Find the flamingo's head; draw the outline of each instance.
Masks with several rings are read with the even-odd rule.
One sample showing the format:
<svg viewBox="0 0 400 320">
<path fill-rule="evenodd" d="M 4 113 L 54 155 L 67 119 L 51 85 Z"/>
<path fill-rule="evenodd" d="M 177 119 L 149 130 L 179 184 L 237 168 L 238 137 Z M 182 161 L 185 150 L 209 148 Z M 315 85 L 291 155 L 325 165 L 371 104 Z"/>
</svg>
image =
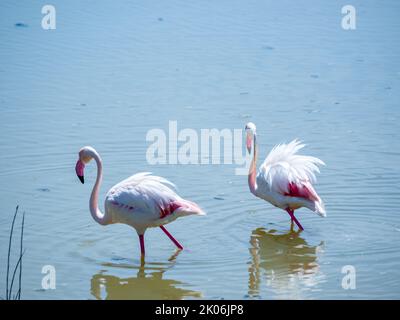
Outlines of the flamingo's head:
<svg viewBox="0 0 400 320">
<path fill-rule="evenodd" d="M 91 147 L 84 147 L 80 149 L 79 154 L 78 153 L 79 158 L 76 164 L 75 169 L 77 175 L 82 184 L 84 183 L 84 169 L 86 164 L 91 161 L 93 157 L 93 153 L 94 149 Z"/>
<path fill-rule="evenodd" d="M 249 153 L 251 153 L 252 141 L 256 133 L 256 127 L 254 123 L 250 122 L 248 123 L 247 123 L 245 127 L 246 135 L 246 146 Z"/>
</svg>

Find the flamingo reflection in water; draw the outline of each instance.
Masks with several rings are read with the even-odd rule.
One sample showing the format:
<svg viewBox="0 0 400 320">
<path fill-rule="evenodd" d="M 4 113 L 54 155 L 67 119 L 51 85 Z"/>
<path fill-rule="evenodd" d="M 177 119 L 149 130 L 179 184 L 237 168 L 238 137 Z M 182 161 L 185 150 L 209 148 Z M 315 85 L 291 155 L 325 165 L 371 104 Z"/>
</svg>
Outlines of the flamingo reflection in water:
<svg viewBox="0 0 400 320">
<path fill-rule="evenodd" d="M 322 241 L 319 245 L 309 245 L 300 235 L 300 231 L 294 232 L 292 223 L 290 231 L 286 233 L 278 233 L 274 230 L 267 231 L 263 228 L 256 229 L 252 232 L 250 241 L 251 245 L 250 249 L 251 259 L 249 270 L 248 296 L 251 298 L 261 298 L 262 292 L 267 292 L 271 290 L 276 296 L 273 298 L 295 299 L 299 299 L 303 298 L 304 290 L 316 287 L 325 277 L 320 270 L 318 262 L 318 255 L 323 252 L 324 244 Z"/>
<path fill-rule="evenodd" d="M 180 281 L 165 277 L 165 272 L 175 264 L 175 259 L 179 251 L 169 259 L 169 263 L 141 263 L 139 267 L 126 264 L 121 264 L 109 263 L 103 264 L 104 267 L 119 268 L 130 270 L 128 271 L 137 269 L 137 276 L 122 278 L 100 272 L 94 275 L 91 280 L 91 294 L 98 300 L 104 299 L 109 300 L 163 300 L 170 299 L 174 300 L 187 299 L 195 299 L 202 298 L 202 293 L 197 291 L 186 289 L 187 284 Z"/>
</svg>

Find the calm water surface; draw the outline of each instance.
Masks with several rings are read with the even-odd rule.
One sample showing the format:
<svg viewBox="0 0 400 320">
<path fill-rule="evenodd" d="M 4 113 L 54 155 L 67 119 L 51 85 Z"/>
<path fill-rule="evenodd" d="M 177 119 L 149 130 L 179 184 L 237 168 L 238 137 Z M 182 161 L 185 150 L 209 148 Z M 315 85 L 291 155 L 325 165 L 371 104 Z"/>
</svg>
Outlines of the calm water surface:
<svg viewBox="0 0 400 320">
<path fill-rule="evenodd" d="M 342 1 L 211 1 L 175 1 L 105 2 L 52 1 L 57 10 L 57 30 L 41 30 L 41 1 L 19 2 L 2 0 L 0 8 L 0 297 L 4 296 L 8 234 L 14 209 L 17 204 L 26 212 L 25 254 L 23 265 L 23 298 L 36 299 L 202 299 L 329 299 L 400 298 L 400 153 L 399 149 L 400 21 L 400 1 L 351 1 L 357 10 L 357 31 L 344 31 L 340 26 Z M 147 130 L 158 128 L 168 131 L 168 120 L 177 120 L 179 129 L 223 128 L 240 129 L 250 120 L 258 125 L 261 158 L 275 145 L 299 137 L 309 145 L 303 152 L 320 157 L 328 165 L 322 169 L 316 188 L 326 203 L 328 216 L 325 220 L 304 209 L 297 212 L 306 231 L 299 233 L 292 229 L 287 214 L 252 196 L 248 190 L 246 176 L 234 175 L 237 165 L 151 165 L 146 162 Z M 145 266 L 140 264 L 138 239 L 134 230 L 124 225 L 100 226 L 93 221 L 88 210 L 88 200 L 96 172 L 95 165 L 88 166 L 85 186 L 75 177 L 74 168 L 79 148 L 87 144 L 93 145 L 104 158 L 103 195 L 115 183 L 138 171 L 151 171 L 176 183 L 182 196 L 198 202 L 209 215 L 205 217 L 189 217 L 175 221 L 168 228 L 187 249 L 178 253 L 160 230 L 152 229 L 146 233 L 147 257 Z M 341 269 L 347 265 L 354 266 L 357 273 L 355 290 L 343 290 Z M 53 265 L 56 269 L 56 290 L 42 290 L 43 265 Z"/>
</svg>

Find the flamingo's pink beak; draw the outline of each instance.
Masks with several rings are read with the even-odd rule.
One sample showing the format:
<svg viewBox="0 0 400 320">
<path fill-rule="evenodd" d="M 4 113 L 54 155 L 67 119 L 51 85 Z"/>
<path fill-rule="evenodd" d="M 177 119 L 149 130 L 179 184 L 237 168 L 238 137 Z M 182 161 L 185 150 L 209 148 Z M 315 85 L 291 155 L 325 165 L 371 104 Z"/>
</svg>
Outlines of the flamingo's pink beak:
<svg viewBox="0 0 400 320">
<path fill-rule="evenodd" d="M 78 177 L 82 184 L 84 184 L 84 172 L 85 164 L 80 160 L 78 160 L 75 167 L 76 173 Z"/>
<path fill-rule="evenodd" d="M 252 147 L 252 137 L 250 132 L 248 132 L 247 135 L 246 142 L 246 146 L 249 153 L 251 153 Z"/>
</svg>

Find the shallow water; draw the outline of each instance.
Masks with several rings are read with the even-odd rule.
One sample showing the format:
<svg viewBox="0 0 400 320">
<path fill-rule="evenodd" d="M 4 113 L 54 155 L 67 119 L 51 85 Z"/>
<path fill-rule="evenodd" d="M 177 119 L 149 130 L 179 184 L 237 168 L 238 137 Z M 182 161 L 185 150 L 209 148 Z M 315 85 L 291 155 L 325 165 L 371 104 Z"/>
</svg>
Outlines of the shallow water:
<svg viewBox="0 0 400 320">
<path fill-rule="evenodd" d="M 44 31 L 40 26 L 42 2 L 17 3 L 3 0 L 0 7 L 0 246 L 0 297 L 4 296 L 8 234 L 14 209 L 17 204 L 26 212 L 25 254 L 23 262 L 23 299 L 200 299 L 329 299 L 400 298 L 400 217 L 399 122 L 400 46 L 400 2 L 351 1 L 357 10 L 357 30 L 347 32 L 340 27 L 342 3 L 322 1 L 246 1 L 191 2 L 175 1 L 162 2 L 82 4 L 76 1 L 52 1 L 57 10 L 57 30 Z M 308 144 L 303 153 L 321 157 L 327 164 L 318 177 L 317 190 L 326 203 L 328 217 L 323 219 L 302 208 L 297 214 L 305 229 L 301 234 L 292 229 L 287 214 L 252 196 L 248 190 L 246 176 L 235 175 L 236 165 L 149 165 L 146 160 L 146 133 L 155 127 L 168 131 L 168 120 L 176 120 L 180 129 L 224 128 L 241 129 L 249 120 L 257 123 L 260 161 L 275 144 L 298 137 Z M 205 217 L 187 217 L 176 221 L 167 227 L 186 249 L 178 253 L 160 230 L 152 229 L 146 233 L 147 255 L 145 266 L 140 264 L 138 240 L 135 231 L 125 225 L 99 226 L 89 216 L 88 201 L 96 171 L 94 165 L 87 166 L 86 185 L 81 185 L 75 176 L 74 167 L 79 148 L 89 143 L 101 153 L 104 163 L 103 195 L 115 183 L 138 171 L 151 171 L 174 182 L 182 196 L 197 202 L 209 214 Z M 356 290 L 342 289 L 342 267 L 352 264 L 356 271 Z M 43 265 L 56 267 L 56 290 L 42 290 Z"/>
</svg>

